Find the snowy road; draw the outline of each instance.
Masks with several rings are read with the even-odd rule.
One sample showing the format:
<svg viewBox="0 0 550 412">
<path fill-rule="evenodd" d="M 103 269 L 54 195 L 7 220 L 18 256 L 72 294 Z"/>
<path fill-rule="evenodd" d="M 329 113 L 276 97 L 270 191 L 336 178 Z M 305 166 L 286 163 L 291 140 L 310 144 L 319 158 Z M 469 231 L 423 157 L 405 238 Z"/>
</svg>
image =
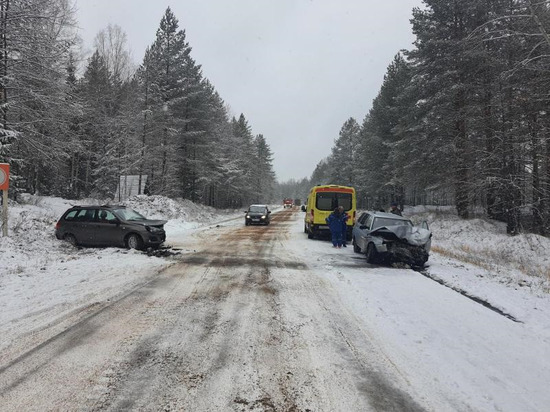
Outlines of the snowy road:
<svg viewBox="0 0 550 412">
<path fill-rule="evenodd" d="M 550 381 L 548 331 L 540 333 L 509 319 L 411 270 L 371 266 L 349 248 L 335 251 L 328 242 L 308 240 L 302 232 L 302 213 L 286 210 L 275 214 L 269 227 L 245 227 L 241 219 L 198 232 L 181 245 L 192 252 L 184 253 L 180 262 L 108 301 L 95 302 L 77 315 L 64 318 L 65 326 L 58 332 L 39 331 L 0 353 L 0 410 L 179 410 L 202 411 L 238 410 L 293 411 L 467 411 L 472 410 L 543 411 L 550 402 L 544 383 Z"/>
</svg>

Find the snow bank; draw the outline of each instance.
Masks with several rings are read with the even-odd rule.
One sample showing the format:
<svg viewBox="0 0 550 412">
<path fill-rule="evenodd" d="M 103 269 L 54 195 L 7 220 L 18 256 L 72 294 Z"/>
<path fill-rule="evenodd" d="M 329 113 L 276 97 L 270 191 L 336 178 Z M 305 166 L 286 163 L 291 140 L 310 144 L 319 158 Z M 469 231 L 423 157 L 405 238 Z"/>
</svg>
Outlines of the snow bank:
<svg viewBox="0 0 550 412">
<path fill-rule="evenodd" d="M 471 264 L 486 270 L 486 276 L 494 278 L 500 283 L 507 283 L 515 287 L 529 287 L 536 293 L 550 293 L 550 239 L 536 234 L 523 234 L 511 236 L 506 233 L 506 223 L 483 218 L 459 219 L 453 207 L 434 207 L 418 206 L 405 208 L 404 215 L 410 216 L 415 222 L 427 220 L 433 233 L 432 250 L 445 257 L 457 259 L 465 263 Z"/>
<path fill-rule="evenodd" d="M 0 329 L 2 333 L 0 339 L 0 350 L 9 344 L 18 333 L 50 324 L 67 313 L 96 301 L 102 301 L 145 281 L 173 262 L 164 258 L 152 257 L 138 251 L 131 251 L 121 248 L 75 248 L 65 242 L 57 240 L 54 233 L 56 222 L 67 209 L 74 205 L 105 204 L 105 200 L 91 199 L 72 201 L 59 198 L 22 195 L 19 203 L 9 201 L 9 237 L 0 237 Z M 167 220 L 167 244 L 175 240 L 191 228 L 199 228 L 212 222 L 242 215 L 231 210 L 222 212 L 184 200 L 174 200 L 158 196 L 135 196 L 126 204 L 148 217 Z"/>
</svg>

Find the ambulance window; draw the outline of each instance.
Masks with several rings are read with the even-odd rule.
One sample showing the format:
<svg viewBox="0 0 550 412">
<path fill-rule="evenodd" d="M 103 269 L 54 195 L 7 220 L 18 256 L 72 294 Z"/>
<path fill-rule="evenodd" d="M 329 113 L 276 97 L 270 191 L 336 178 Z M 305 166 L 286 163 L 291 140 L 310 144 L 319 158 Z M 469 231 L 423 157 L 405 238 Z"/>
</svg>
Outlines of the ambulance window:
<svg viewBox="0 0 550 412">
<path fill-rule="evenodd" d="M 352 209 L 352 195 L 349 193 L 336 193 L 337 203 L 335 207 L 341 206 L 345 209 L 343 210 L 348 211 Z"/>
<path fill-rule="evenodd" d="M 333 210 L 337 206 L 333 206 L 333 199 L 334 195 L 333 193 L 325 192 L 321 192 L 316 194 L 316 207 L 317 209 L 326 211 Z"/>
</svg>

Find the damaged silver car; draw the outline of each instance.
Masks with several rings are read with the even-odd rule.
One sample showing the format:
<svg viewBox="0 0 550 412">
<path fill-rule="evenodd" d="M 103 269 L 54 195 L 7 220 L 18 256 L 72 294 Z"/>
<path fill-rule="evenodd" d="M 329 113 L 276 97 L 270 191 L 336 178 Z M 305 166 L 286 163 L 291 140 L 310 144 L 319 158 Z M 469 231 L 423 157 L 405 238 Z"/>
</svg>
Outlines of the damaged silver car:
<svg viewBox="0 0 550 412">
<path fill-rule="evenodd" d="M 411 266 L 422 267 L 428 261 L 432 235 L 425 221 L 421 227 L 414 226 L 410 219 L 389 213 L 379 212 L 364 212 L 358 219 L 353 229 L 352 236 L 353 249 L 357 253 L 365 253 L 368 263 L 395 262 L 405 263 Z"/>
</svg>

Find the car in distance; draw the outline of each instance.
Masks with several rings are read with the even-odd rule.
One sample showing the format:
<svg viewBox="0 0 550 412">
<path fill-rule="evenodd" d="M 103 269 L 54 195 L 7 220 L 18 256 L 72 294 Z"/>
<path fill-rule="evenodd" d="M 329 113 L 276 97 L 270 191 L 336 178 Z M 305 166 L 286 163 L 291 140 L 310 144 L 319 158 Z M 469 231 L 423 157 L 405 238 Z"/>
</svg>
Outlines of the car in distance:
<svg viewBox="0 0 550 412">
<path fill-rule="evenodd" d="M 429 257 L 432 233 L 428 230 L 427 222 L 423 223 L 422 227 L 414 226 L 410 219 L 390 213 L 372 211 L 362 213 L 354 226 L 352 233 L 353 252 L 366 254 L 367 263 L 378 263 L 385 261 L 401 262 L 416 267 L 423 267 Z"/>
<path fill-rule="evenodd" d="M 147 247 L 157 247 L 165 241 L 166 235 L 164 228 L 166 220 L 150 220 L 133 210 L 124 206 L 114 206 L 104 205 L 102 206 L 75 206 L 67 210 L 58 221 L 55 228 L 55 234 L 58 239 L 63 239 L 74 245 L 105 246 L 120 246 L 135 249 L 143 249 Z"/>
<path fill-rule="evenodd" d="M 267 205 L 259 204 L 254 204 L 249 206 L 249 208 L 244 212 L 246 213 L 245 218 L 245 225 L 255 224 L 259 224 L 268 225 L 270 222 L 270 216 L 271 212 Z"/>
</svg>

